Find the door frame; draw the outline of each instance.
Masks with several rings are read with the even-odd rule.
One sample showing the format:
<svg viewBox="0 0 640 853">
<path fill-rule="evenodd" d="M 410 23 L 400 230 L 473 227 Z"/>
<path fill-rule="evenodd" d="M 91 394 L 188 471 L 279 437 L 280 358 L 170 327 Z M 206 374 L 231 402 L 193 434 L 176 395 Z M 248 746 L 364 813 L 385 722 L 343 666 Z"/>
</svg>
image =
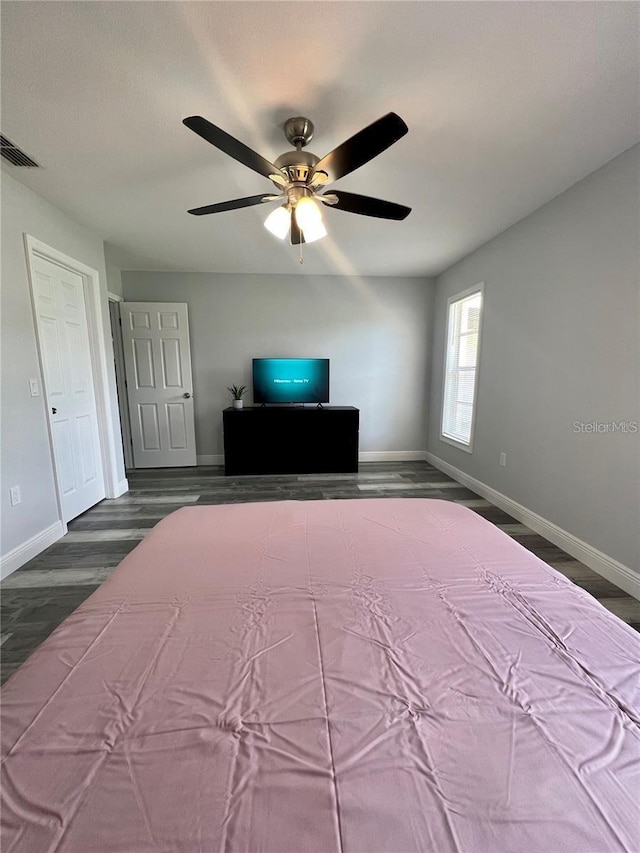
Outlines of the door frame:
<svg viewBox="0 0 640 853">
<path fill-rule="evenodd" d="M 134 469 L 129 409 L 128 405 L 127 384 L 124 363 L 124 354 L 119 304 L 124 301 L 124 297 L 108 291 L 108 303 L 111 322 L 111 305 L 118 305 L 118 322 L 115 327 L 110 323 L 112 335 L 116 384 L 118 399 L 125 470 Z"/>
<path fill-rule="evenodd" d="M 109 364 L 105 331 L 105 315 L 98 271 L 48 245 L 24 232 L 26 259 L 40 375 L 40 381 L 47 410 L 46 420 L 49 439 L 50 453 L 55 485 L 59 519 L 66 534 L 67 526 L 63 519 L 61 500 L 55 459 L 53 438 L 43 358 L 37 320 L 33 264 L 36 256 L 69 270 L 82 278 L 84 291 L 92 374 L 93 380 L 102 466 L 105 488 L 105 498 L 110 499 L 116 498 L 128 490 L 127 480 L 118 481 L 118 473 L 116 443 L 113 427 L 113 414 L 109 384 Z"/>
</svg>

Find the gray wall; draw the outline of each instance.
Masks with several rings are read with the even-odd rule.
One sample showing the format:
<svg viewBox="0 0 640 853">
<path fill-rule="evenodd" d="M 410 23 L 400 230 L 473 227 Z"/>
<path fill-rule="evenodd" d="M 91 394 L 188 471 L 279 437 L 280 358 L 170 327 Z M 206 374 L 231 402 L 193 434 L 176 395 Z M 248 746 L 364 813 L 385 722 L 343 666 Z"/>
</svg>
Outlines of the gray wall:
<svg viewBox="0 0 640 853">
<path fill-rule="evenodd" d="M 574 422 L 640 421 L 638 401 L 640 385 L 640 263 L 638 230 L 640 219 L 640 146 L 635 146 L 479 249 L 437 278 L 428 451 L 504 494 L 629 567 L 639 571 L 640 549 L 640 433 L 574 433 Z M 486 285 L 474 448 L 470 455 L 439 440 L 446 306 L 448 297 L 482 280 Z M 507 468 L 498 467 L 499 452 L 507 452 Z"/>
<path fill-rule="evenodd" d="M 0 553 L 4 556 L 54 524 L 58 519 L 52 464 L 43 395 L 32 398 L 29 393 L 29 378 L 36 378 L 41 383 L 23 237 L 26 233 L 99 271 L 106 306 L 106 273 L 102 240 L 73 221 L 59 210 L 2 171 L 2 207 L 1 326 L 2 338 L 1 361 L 1 463 L 2 481 L 0 491 Z M 20 485 L 22 501 L 17 507 L 10 507 L 7 490 L 13 485 Z M 115 397 L 115 380 L 112 375 L 110 389 L 116 441 L 119 435 Z M 124 465 L 119 455 L 119 478 L 124 479 Z M 105 321 L 107 348 L 111 346 L 110 331 Z"/>
<path fill-rule="evenodd" d="M 221 410 L 231 403 L 225 387 L 233 383 L 251 385 L 252 357 L 328 357 L 331 361 L 331 404 L 354 405 L 361 409 L 360 451 L 424 451 L 430 325 L 433 287 L 429 280 L 413 278 L 240 275 L 122 271 L 123 292 L 127 301 L 186 302 L 189 307 L 198 455 L 222 454 Z"/>
<path fill-rule="evenodd" d="M 111 264 L 108 259 L 106 262 L 106 271 L 107 289 L 110 294 L 117 296 L 122 296 L 121 271 L 118 267 Z"/>
</svg>

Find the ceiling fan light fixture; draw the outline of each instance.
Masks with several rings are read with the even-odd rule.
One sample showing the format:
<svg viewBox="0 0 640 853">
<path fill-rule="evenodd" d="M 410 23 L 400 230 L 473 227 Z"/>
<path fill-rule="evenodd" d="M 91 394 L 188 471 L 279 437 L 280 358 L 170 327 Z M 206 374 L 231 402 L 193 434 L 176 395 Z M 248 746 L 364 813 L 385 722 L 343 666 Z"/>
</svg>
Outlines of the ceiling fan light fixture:
<svg viewBox="0 0 640 853">
<path fill-rule="evenodd" d="M 397 114 L 389 112 L 348 139 L 321 159 L 304 149 L 313 136 L 313 124 L 304 117 L 293 117 L 285 123 L 285 135 L 296 151 L 286 152 L 271 162 L 201 116 L 189 116 L 182 121 L 191 130 L 213 146 L 253 171 L 269 179 L 277 187 L 277 194 L 262 194 L 190 209 L 189 213 L 196 216 L 240 209 L 282 199 L 283 203 L 266 218 L 264 225 L 273 235 L 283 241 L 289 233 L 291 246 L 315 241 L 327 235 L 321 212 L 323 206 L 330 205 L 344 212 L 391 220 L 403 220 L 411 212 L 410 208 L 395 203 L 344 191 L 320 194 L 319 190 L 361 167 L 390 147 L 408 132 L 407 126 Z"/>
<path fill-rule="evenodd" d="M 279 206 L 269 214 L 264 223 L 265 228 L 278 238 L 282 240 L 286 237 L 289 232 L 290 222 L 290 213 L 286 206 Z"/>
<path fill-rule="evenodd" d="M 313 242 L 327 235 L 327 232 L 322 219 L 322 214 L 319 206 L 310 196 L 305 196 L 297 202 L 295 209 L 296 222 L 304 234 L 305 242 Z"/>
<path fill-rule="evenodd" d="M 327 231 L 323 222 L 320 220 L 302 229 L 301 229 L 306 243 L 311 243 L 326 236 L 327 236 Z"/>
</svg>

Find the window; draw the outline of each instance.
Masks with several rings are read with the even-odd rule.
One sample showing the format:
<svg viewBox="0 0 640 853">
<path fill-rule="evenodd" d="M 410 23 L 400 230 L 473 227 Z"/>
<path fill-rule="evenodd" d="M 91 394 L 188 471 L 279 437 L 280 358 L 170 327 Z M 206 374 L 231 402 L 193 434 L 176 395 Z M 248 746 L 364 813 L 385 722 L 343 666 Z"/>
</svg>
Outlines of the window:
<svg viewBox="0 0 640 853">
<path fill-rule="evenodd" d="M 441 433 L 441 439 L 471 452 L 474 418 L 480 336 L 481 316 L 484 286 L 482 282 L 473 288 L 451 298 L 448 304 L 447 328 Z"/>
</svg>

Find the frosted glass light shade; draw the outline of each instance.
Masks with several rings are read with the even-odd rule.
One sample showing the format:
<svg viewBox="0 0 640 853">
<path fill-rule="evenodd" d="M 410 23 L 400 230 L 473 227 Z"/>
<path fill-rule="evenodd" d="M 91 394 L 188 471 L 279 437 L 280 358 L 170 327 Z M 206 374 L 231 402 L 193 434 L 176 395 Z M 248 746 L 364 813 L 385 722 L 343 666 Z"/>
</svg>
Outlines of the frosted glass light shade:
<svg viewBox="0 0 640 853">
<path fill-rule="evenodd" d="M 327 236 L 327 231 L 321 219 L 317 222 L 309 225 L 302 229 L 305 242 L 310 243 Z"/>
<path fill-rule="evenodd" d="M 264 223 L 265 228 L 271 232 L 272 234 L 280 239 L 284 239 L 288 235 L 290 224 L 290 212 L 283 206 L 279 206 L 269 214 Z"/>
<path fill-rule="evenodd" d="M 297 223 L 304 235 L 305 242 L 309 243 L 326 236 L 327 232 L 322 219 L 322 215 L 318 205 L 311 197 L 303 197 L 297 203 L 295 209 L 295 214 Z"/>
</svg>

